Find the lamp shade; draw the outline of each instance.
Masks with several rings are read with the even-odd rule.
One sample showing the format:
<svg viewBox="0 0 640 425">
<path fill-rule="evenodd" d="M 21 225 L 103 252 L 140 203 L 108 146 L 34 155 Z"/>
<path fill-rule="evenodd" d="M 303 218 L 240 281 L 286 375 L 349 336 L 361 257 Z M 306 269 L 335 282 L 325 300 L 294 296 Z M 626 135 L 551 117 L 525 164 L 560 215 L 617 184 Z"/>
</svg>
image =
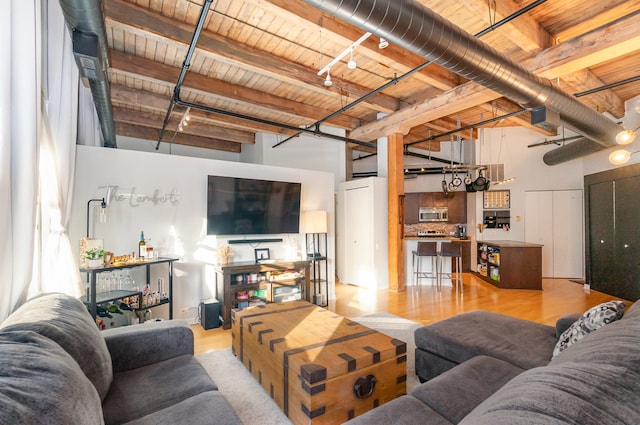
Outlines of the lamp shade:
<svg viewBox="0 0 640 425">
<path fill-rule="evenodd" d="M 328 233 L 328 215 L 326 211 L 322 210 L 317 210 L 315 211 L 302 211 L 301 216 L 301 229 L 303 233 Z"/>
</svg>

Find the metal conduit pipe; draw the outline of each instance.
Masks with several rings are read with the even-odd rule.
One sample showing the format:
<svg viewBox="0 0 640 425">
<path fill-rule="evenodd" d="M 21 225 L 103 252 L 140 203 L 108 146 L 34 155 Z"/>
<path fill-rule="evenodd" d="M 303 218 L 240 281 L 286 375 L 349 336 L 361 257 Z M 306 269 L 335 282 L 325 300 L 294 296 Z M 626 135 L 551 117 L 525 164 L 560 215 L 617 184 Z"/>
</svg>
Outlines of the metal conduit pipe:
<svg viewBox="0 0 640 425">
<path fill-rule="evenodd" d="M 559 113 L 561 121 L 566 127 L 582 135 L 599 146 L 598 151 L 615 145 L 615 135 L 623 129 L 617 124 L 578 101 L 570 95 L 555 87 L 547 80 L 539 77 L 512 61 L 507 57 L 416 1 L 408 0 L 304 0 L 309 3 L 343 20 L 386 39 L 412 52 L 428 59 L 468 79 L 500 93 L 527 108 L 547 107 Z M 564 150 L 552 158 L 552 163 L 564 162 L 593 152 L 594 144 L 579 141 L 556 150 Z"/>
<path fill-rule="evenodd" d="M 104 13 L 101 0 L 59 0 L 60 5 L 67 25 L 71 31 L 78 31 L 96 36 L 98 41 L 98 61 L 101 65 L 99 69 L 94 70 L 100 75 L 94 79 L 88 79 L 102 134 L 104 146 L 113 148 L 117 147 L 109 83 L 107 73 L 109 61 L 106 31 L 104 20 Z"/>
</svg>

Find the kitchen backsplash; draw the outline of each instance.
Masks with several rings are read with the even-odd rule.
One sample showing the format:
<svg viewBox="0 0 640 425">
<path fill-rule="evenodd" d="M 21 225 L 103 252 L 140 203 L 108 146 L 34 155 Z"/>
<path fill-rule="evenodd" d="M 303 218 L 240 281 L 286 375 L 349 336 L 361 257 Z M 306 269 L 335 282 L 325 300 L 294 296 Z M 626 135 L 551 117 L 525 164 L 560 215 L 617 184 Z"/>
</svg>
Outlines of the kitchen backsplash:
<svg viewBox="0 0 640 425">
<path fill-rule="evenodd" d="M 419 223 L 417 224 L 405 224 L 404 229 L 404 237 L 416 237 L 419 230 L 432 230 L 441 231 L 445 233 L 448 237 L 452 232 L 455 233 L 457 228 L 458 224 L 434 223 Z M 465 226 L 466 229 L 466 223 Z"/>
</svg>

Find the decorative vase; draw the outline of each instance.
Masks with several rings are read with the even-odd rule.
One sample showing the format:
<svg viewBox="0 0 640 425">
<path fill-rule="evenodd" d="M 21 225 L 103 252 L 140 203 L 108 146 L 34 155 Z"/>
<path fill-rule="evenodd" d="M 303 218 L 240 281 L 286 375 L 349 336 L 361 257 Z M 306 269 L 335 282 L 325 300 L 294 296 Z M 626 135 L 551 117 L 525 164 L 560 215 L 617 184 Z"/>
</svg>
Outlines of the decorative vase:
<svg viewBox="0 0 640 425">
<path fill-rule="evenodd" d="M 89 268 L 94 268 L 101 267 L 103 264 L 103 259 L 101 258 L 97 258 L 99 259 L 88 259 L 87 262 Z"/>
</svg>

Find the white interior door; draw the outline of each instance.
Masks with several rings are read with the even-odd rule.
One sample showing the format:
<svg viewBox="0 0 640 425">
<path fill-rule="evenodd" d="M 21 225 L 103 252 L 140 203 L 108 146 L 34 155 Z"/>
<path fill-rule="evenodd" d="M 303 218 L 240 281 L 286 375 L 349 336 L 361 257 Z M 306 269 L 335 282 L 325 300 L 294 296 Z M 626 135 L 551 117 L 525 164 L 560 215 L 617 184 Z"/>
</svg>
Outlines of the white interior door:
<svg viewBox="0 0 640 425">
<path fill-rule="evenodd" d="M 525 193 L 525 241 L 529 243 L 539 244 L 543 245 L 542 250 L 542 277 L 554 277 L 553 216 L 553 196 L 551 191 L 533 191 Z"/>
<path fill-rule="evenodd" d="M 584 278 L 583 258 L 584 254 L 583 241 L 583 206 L 581 190 L 565 190 L 561 191 L 538 191 L 526 192 L 525 199 L 525 241 L 544 245 L 542 249 L 542 277 L 569 278 Z"/>
<path fill-rule="evenodd" d="M 369 193 L 370 189 L 366 187 L 347 189 L 345 192 L 345 210 L 346 214 L 345 231 L 345 256 L 346 262 L 343 266 L 345 273 L 345 279 L 346 283 L 368 287 L 368 278 L 367 276 L 372 269 L 372 244 L 371 203 L 369 199 Z"/>
<path fill-rule="evenodd" d="M 584 278 L 584 252 L 583 195 L 581 190 L 553 191 L 553 224 L 554 266 L 554 277 L 561 278 Z"/>
</svg>

